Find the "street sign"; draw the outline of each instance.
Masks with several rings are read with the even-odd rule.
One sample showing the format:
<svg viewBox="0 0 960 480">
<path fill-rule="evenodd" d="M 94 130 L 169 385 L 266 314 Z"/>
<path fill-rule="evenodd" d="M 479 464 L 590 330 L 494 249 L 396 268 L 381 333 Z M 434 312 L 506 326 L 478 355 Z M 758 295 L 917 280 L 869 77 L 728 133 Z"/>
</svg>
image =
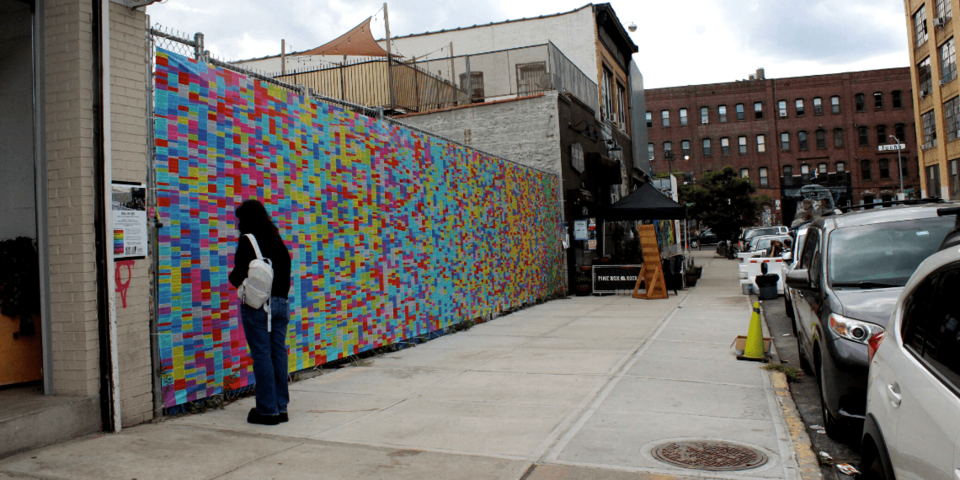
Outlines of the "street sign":
<svg viewBox="0 0 960 480">
<path fill-rule="evenodd" d="M 878 147 L 878 151 L 894 151 L 906 149 L 906 145 L 904 144 L 895 144 L 891 145 L 879 145 Z"/>
</svg>

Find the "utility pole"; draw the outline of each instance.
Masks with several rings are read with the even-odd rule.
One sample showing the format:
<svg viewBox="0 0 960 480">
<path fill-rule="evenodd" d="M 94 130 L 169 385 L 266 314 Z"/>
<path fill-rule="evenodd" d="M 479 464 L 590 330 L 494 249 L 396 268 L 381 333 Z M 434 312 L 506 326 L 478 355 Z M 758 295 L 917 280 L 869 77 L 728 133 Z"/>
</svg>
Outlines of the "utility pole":
<svg viewBox="0 0 960 480">
<path fill-rule="evenodd" d="M 281 39 L 281 74 L 284 75 L 285 73 L 285 39 Z"/>
<path fill-rule="evenodd" d="M 388 82 L 390 105 L 391 109 L 395 107 L 395 102 L 393 85 L 392 58 L 392 49 L 390 32 L 388 10 L 388 6 L 386 2 L 384 2 L 383 7 L 386 36 L 386 43 L 388 71 Z"/>
<path fill-rule="evenodd" d="M 897 137 L 893 135 L 889 135 L 889 137 L 894 139 L 897 143 L 898 159 L 898 165 L 899 169 L 898 176 L 900 180 L 900 200 L 905 200 L 905 194 L 903 184 L 903 174 L 901 154 L 901 142 Z"/>
</svg>

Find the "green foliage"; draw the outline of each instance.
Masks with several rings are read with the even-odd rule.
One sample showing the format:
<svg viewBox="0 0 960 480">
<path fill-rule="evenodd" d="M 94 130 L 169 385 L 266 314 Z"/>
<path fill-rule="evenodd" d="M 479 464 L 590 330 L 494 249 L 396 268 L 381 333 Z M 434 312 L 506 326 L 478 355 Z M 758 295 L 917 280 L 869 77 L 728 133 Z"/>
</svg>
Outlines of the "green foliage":
<svg viewBox="0 0 960 480">
<path fill-rule="evenodd" d="M 37 250 L 33 239 L 24 237 L 0 241 L 0 257 L 4 262 L 4 266 L 0 270 L 0 311 L 4 315 L 20 321 L 20 330 L 19 334 L 28 336 L 34 334 L 33 316 L 40 313 L 39 263 Z"/>
<path fill-rule="evenodd" d="M 701 177 L 699 185 L 682 185 L 679 190 L 680 204 L 692 204 L 687 210 L 688 218 L 693 218 L 714 231 L 720 239 L 731 239 L 738 235 L 742 227 L 753 225 L 760 204 L 752 195 L 757 190 L 748 179 L 739 177 L 735 170 L 728 166 L 722 170 L 706 173 Z"/>
</svg>

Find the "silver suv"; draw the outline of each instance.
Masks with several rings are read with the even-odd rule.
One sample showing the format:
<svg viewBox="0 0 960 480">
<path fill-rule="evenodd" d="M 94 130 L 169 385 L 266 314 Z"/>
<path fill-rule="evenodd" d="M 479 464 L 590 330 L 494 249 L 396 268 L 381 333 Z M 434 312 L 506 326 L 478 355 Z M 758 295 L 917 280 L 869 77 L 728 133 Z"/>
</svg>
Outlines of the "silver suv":
<svg viewBox="0 0 960 480">
<path fill-rule="evenodd" d="M 921 264 L 900 295 L 886 333 L 873 336 L 867 343 L 872 359 L 869 370 L 866 416 L 861 444 L 863 479 L 930 479 L 955 480 L 960 478 L 960 301 L 956 298 L 960 291 L 960 246 L 953 245 L 928 258 Z"/>
</svg>

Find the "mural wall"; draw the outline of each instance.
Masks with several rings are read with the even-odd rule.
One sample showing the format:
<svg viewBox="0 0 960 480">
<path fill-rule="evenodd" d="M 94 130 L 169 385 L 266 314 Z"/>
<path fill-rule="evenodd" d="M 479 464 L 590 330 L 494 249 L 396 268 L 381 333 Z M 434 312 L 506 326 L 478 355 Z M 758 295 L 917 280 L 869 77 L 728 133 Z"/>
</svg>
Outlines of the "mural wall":
<svg viewBox="0 0 960 480">
<path fill-rule="evenodd" d="M 159 215 L 159 335 L 164 406 L 170 407 L 252 384 L 254 379 L 239 318 L 236 290 L 227 282 L 237 241 L 234 210 L 244 199 L 255 198 L 265 203 L 292 254 L 291 325 L 288 334 L 291 371 L 303 369 L 520 305 L 562 291 L 559 194 L 557 178 L 414 131 L 354 113 L 224 69 L 217 68 L 159 49 L 156 60 L 155 126 Z"/>
</svg>

